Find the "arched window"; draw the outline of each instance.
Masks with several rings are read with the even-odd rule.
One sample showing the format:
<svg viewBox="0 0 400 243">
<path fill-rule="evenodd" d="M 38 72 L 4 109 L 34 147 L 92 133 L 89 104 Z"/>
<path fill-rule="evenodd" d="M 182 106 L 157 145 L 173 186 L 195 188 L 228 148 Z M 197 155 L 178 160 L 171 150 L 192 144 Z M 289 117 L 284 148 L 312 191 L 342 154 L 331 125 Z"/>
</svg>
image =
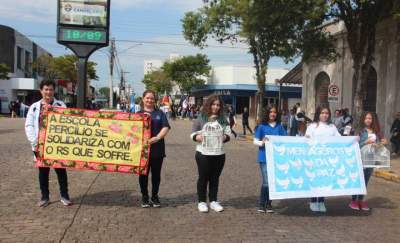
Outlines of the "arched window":
<svg viewBox="0 0 400 243">
<path fill-rule="evenodd" d="M 329 105 L 328 100 L 328 88 L 330 83 L 330 79 L 328 75 L 324 72 L 320 72 L 315 79 L 315 103 L 316 107 L 323 105 L 327 106 Z"/>
</svg>

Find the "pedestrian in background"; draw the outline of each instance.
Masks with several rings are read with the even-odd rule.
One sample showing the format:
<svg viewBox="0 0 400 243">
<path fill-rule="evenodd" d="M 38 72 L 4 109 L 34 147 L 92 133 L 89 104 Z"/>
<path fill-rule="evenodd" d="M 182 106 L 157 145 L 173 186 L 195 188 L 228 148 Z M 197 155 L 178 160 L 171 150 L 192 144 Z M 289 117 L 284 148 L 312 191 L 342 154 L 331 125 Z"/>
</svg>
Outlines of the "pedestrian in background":
<svg viewBox="0 0 400 243">
<path fill-rule="evenodd" d="M 228 110 L 228 119 L 230 127 L 232 133 L 235 137 L 235 138 L 237 137 L 237 133 L 234 131 L 234 127 L 235 129 L 237 122 L 236 124 L 236 119 L 235 114 L 231 105 L 230 107 L 229 105 Z"/>
<path fill-rule="evenodd" d="M 364 112 L 360 120 L 360 127 L 362 128 L 359 135 L 359 143 L 360 149 L 365 146 L 370 144 L 375 145 L 380 143 L 384 145 L 388 144 L 388 141 L 382 136 L 378 119 L 376 114 L 372 112 Z M 351 203 L 349 205 L 350 209 L 357 210 L 369 211 L 370 209 L 367 202 L 364 199 L 364 195 L 353 195 Z M 373 168 L 364 168 L 364 174 L 365 186 L 367 186 L 370 178 L 373 172 Z"/>
<path fill-rule="evenodd" d="M 333 118 L 332 119 L 333 124 L 334 124 L 339 131 L 342 129 L 342 114 L 341 110 L 337 109 L 335 110 L 335 114 Z"/>
<path fill-rule="evenodd" d="M 351 115 L 349 114 L 349 110 L 348 108 L 344 108 L 341 112 L 342 113 L 341 126 L 340 130 L 338 131 L 344 136 L 349 136 L 354 134 L 354 131 L 352 127 L 353 119 Z"/>
<path fill-rule="evenodd" d="M 289 115 L 287 111 L 285 110 L 286 109 L 282 110 L 281 120 L 283 121 L 281 123 L 283 127 L 285 130 L 286 132 L 288 129 L 289 119 Z"/>
<path fill-rule="evenodd" d="M 63 102 L 54 98 L 55 82 L 47 80 L 43 80 L 40 84 L 40 91 L 42 96 L 41 100 L 31 105 L 29 109 L 25 123 L 25 132 L 28 139 L 31 145 L 35 160 L 36 160 L 38 156 L 37 152 L 38 138 L 40 117 L 41 117 L 43 112 L 47 109 L 48 106 L 63 107 L 65 108 L 66 106 Z M 41 198 L 37 205 L 40 207 L 46 207 L 49 203 L 49 174 L 50 168 L 46 167 L 39 167 L 39 179 L 41 194 Z M 66 169 L 62 168 L 54 168 L 57 175 L 60 191 L 61 196 L 60 201 L 64 206 L 68 206 L 72 204 L 69 197 L 68 188 L 68 181 Z"/>
<path fill-rule="evenodd" d="M 255 131 L 253 143 L 259 147 L 258 158 L 262 180 L 262 183 L 260 191 L 259 206 L 258 211 L 263 213 L 267 212 L 269 213 L 273 213 L 272 202 L 269 197 L 269 188 L 268 181 L 267 164 L 266 157 L 265 144 L 268 140 L 267 135 L 283 136 L 287 136 L 287 132 L 283 127 L 280 122 L 280 117 L 277 109 L 275 105 L 273 105 L 265 108 L 263 112 L 263 119 L 257 127 Z"/>
<path fill-rule="evenodd" d="M 229 141 L 231 133 L 230 127 L 224 115 L 223 109 L 224 104 L 220 96 L 214 95 L 210 95 L 207 99 L 197 119 L 193 123 L 191 138 L 197 143 L 195 157 L 198 169 L 197 193 L 198 197 L 198 210 L 203 213 L 208 212 L 207 197 L 207 188 L 208 186 L 209 194 L 210 208 L 217 212 L 223 211 L 223 208 L 219 202 L 217 197 L 219 184 L 219 178 L 222 172 L 225 162 L 225 152 L 223 148 L 223 144 Z"/>
<path fill-rule="evenodd" d="M 161 180 L 161 171 L 164 158 L 166 156 L 165 151 L 165 143 L 164 139 L 170 129 L 167 117 L 161 110 L 156 108 L 156 93 L 151 90 L 146 90 L 143 94 L 141 104 L 141 112 L 150 115 L 151 119 L 151 137 L 149 141 L 150 147 L 150 154 L 149 158 L 148 175 L 139 175 L 139 181 L 142 197 L 142 202 L 141 207 L 146 208 L 151 206 L 155 207 L 159 207 L 161 206 L 158 194 Z M 151 198 L 149 198 L 148 185 L 148 178 L 151 171 L 152 191 Z"/>
<path fill-rule="evenodd" d="M 390 140 L 392 144 L 392 153 L 393 155 L 397 155 L 400 151 L 400 112 L 398 112 L 395 119 L 392 124 L 390 132 L 391 132 L 391 136 Z"/>
<path fill-rule="evenodd" d="M 297 107 L 295 106 L 290 110 L 289 123 L 289 135 L 291 136 L 295 136 L 297 135 L 298 127 L 298 122 L 296 118 L 296 113 Z"/>
<path fill-rule="evenodd" d="M 313 123 L 309 125 L 306 131 L 305 136 L 309 138 L 327 137 L 336 136 L 341 136 L 337 129 L 335 125 L 331 123 L 331 111 L 329 107 L 325 106 L 319 106 L 316 110 L 314 118 Z M 326 207 L 324 203 L 324 197 L 317 197 L 311 199 L 310 206 L 311 211 L 316 212 L 325 212 L 327 211 Z"/>
<path fill-rule="evenodd" d="M 242 117 L 243 134 L 244 135 L 246 135 L 246 129 L 248 129 L 252 135 L 253 133 L 253 132 L 249 125 L 249 113 L 247 107 L 244 107 Z"/>
</svg>

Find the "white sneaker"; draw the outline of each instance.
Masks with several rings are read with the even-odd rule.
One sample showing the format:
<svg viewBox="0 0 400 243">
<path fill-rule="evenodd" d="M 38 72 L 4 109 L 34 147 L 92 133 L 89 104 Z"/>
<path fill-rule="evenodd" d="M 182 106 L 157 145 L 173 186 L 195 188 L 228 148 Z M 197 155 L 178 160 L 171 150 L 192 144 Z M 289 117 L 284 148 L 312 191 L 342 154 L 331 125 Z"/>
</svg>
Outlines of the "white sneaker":
<svg viewBox="0 0 400 243">
<path fill-rule="evenodd" d="M 220 204 L 220 203 L 216 201 L 212 201 L 210 204 L 210 208 L 214 210 L 216 212 L 220 212 L 224 210 L 224 209 Z"/>
<path fill-rule="evenodd" d="M 324 213 L 328 211 L 327 210 L 325 206 L 324 202 L 319 202 L 318 205 L 319 211 Z"/>
<path fill-rule="evenodd" d="M 199 202 L 198 204 L 198 208 L 199 212 L 205 213 L 208 212 L 208 208 L 207 203 L 203 202 Z"/>
<path fill-rule="evenodd" d="M 318 212 L 319 210 L 319 206 L 317 202 L 310 202 L 310 210 L 314 212 Z"/>
</svg>

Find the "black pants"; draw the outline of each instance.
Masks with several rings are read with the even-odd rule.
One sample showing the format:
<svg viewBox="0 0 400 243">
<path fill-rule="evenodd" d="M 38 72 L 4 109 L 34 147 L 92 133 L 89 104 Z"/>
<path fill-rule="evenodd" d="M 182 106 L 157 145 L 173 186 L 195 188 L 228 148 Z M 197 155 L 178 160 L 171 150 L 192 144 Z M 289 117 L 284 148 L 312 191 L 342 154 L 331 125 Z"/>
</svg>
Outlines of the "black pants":
<svg viewBox="0 0 400 243">
<path fill-rule="evenodd" d="M 233 124 L 230 124 L 230 128 L 232 133 L 235 137 L 236 139 L 237 135 L 236 133 L 233 129 Z"/>
<path fill-rule="evenodd" d="M 46 167 L 40 167 L 39 170 L 39 180 L 42 197 L 42 199 L 49 199 L 49 174 L 50 168 Z M 54 169 L 57 175 L 59 185 L 60 195 L 65 198 L 69 200 L 68 189 L 68 181 L 66 169 L 61 168 L 57 168 L 55 169 Z"/>
<path fill-rule="evenodd" d="M 253 132 L 249 125 L 249 123 L 242 123 L 243 127 L 243 134 L 246 135 L 246 127 L 250 132 L 252 135 L 253 133 Z"/>
<path fill-rule="evenodd" d="M 149 193 L 148 192 L 148 178 L 151 171 L 152 189 L 152 197 L 154 197 L 158 196 L 159 188 L 161 180 L 161 172 L 163 160 L 165 158 L 161 157 L 159 158 L 150 158 L 149 163 L 149 174 L 147 175 L 140 175 L 139 178 L 139 182 L 141 190 L 141 192 L 144 197 L 148 197 Z"/>
<path fill-rule="evenodd" d="M 209 188 L 209 202 L 217 201 L 218 188 L 219 184 L 219 178 L 222 172 L 224 166 L 225 160 L 225 154 L 221 155 L 211 156 L 207 155 L 203 155 L 199 152 L 196 152 L 195 158 L 197 163 L 199 176 L 197 184 L 197 188 L 198 200 L 200 202 L 207 202 L 207 184 Z"/>
<path fill-rule="evenodd" d="M 400 138 L 394 137 L 396 138 L 393 138 L 391 139 L 393 151 L 391 152 L 398 153 L 400 152 Z"/>
</svg>

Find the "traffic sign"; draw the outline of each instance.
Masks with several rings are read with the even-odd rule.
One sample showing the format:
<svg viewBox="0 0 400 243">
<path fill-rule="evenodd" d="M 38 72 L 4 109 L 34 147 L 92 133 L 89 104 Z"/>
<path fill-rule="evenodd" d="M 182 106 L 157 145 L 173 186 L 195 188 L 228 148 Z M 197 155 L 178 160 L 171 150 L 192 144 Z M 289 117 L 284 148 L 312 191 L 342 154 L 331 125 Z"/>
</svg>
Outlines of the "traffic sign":
<svg viewBox="0 0 400 243">
<path fill-rule="evenodd" d="M 340 91 L 338 86 L 335 84 L 330 84 L 328 88 L 328 102 L 335 103 L 337 103 L 339 99 L 339 95 Z"/>
</svg>

